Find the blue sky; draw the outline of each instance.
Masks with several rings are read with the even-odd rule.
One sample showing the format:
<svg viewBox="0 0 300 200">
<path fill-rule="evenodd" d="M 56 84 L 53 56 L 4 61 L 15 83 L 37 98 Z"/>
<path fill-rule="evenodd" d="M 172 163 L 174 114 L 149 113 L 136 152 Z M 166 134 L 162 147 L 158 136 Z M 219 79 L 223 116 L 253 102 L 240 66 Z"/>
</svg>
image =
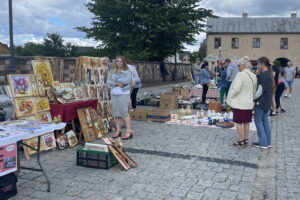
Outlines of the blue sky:
<svg viewBox="0 0 300 200">
<path fill-rule="evenodd" d="M 14 34 L 14 40 L 17 45 L 22 44 L 28 41 L 40 42 L 45 35 L 50 32 L 58 32 L 62 34 L 65 40 L 74 44 L 82 46 L 97 46 L 100 42 L 96 42 L 91 39 L 85 39 L 84 34 L 74 29 L 77 26 L 89 26 L 92 16 L 84 5 L 90 0 L 13 0 Z M 289 17 L 291 12 L 297 12 L 300 18 L 300 0 L 213 0 L 202 0 L 199 4 L 205 7 L 213 9 L 216 15 L 225 17 L 232 16 L 241 16 L 243 12 L 248 12 L 250 17 L 253 16 L 278 16 Z M 0 42 L 9 43 L 8 36 L 8 0 L 0 0 Z M 197 36 L 197 44 L 190 46 L 186 46 L 188 50 L 197 50 L 201 41 L 205 38 L 205 34 L 201 34 Z"/>
</svg>

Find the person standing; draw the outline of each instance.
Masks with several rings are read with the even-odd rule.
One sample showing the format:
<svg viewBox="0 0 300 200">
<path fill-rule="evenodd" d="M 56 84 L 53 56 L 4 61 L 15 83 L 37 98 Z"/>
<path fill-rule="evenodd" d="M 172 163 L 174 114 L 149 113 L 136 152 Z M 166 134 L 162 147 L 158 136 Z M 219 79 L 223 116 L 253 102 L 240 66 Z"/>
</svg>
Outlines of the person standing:
<svg viewBox="0 0 300 200">
<path fill-rule="evenodd" d="M 202 59 L 198 58 L 197 57 L 196 62 L 193 66 L 194 81 L 195 81 L 194 85 L 197 85 L 201 83 L 201 60 Z"/>
<path fill-rule="evenodd" d="M 272 109 L 270 114 L 268 115 L 272 116 L 276 116 L 277 114 L 277 108 L 275 99 L 276 91 L 278 83 L 280 72 L 280 70 L 278 66 L 273 63 L 272 68 L 274 81 L 275 83 L 275 90 L 272 96 Z"/>
<path fill-rule="evenodd" d="M 227 72 L 226 79 L 229 83 L 229 89 L 231 85 L 231 84 L 235 78 L 238 72 L 239 72 L 239 68 L 236 65 L 232 64 L 230 59 L 228 58 L 226 59 L 225 60 L 225 64 L 227 67 Z"/>
<path fill-rule="evenodd" d="M 257 86 L 257 79 L 255 74 L 251 71 L 252 65 L 251 65 L 249 57 L 244 57 L 238 61 L 238 65 L 240 72 L 236 76 L 229 90 L 227 101 L 228 105 L 233 109 L 233 120 L 236 124 L 239 140 L 232 145 L 236 146 L 240 146 L 244 145 L 248 143 L 248 136 L 250 127 L 249 125 L 252 121 L 252 112 L 254 105 L 254 96 Z"/>
<path fill-rule="evenodd" d="M 203 104 L 207 104 L 206 102 L 206 98 L 209 87 L 208 85 L 210 82 L 210 78 L 212 74 L 213 76 L 213 73 L 209 71 L 208 66 L 208 62 L 204 62 L 201 67 L 201 79 L 200 77 L 201 82 L 200 82 L 203 87 L 202 98 L 202 102 Z"/>
<path fill-rule="evenodd" d="M 266 57 L 262 57 L 258 59 L 258 65 L 259 69 L 258 74 L 258 84 L 262 86 L 262 92 L 261 96 L 256 99 L 255 102 L 255 124 L 257 128 L 258 139 L 258 143 L 253 143 L 254 146 L 259 148 L 266 149 L 271 147 L 271 131 L 268 117 L 268 113 L 272 105 L 272 94 L 274 90 L 275 86 L 272 69 L 269 59 Z"/>
<path fill-rule="evenodd" d="M 283 81 L 282 80 L 278 80 L 277 89 L 276 87 L 275 95 L 276 109 L 279 109 L 280 108 L 281 113 L 285 113 L 286 111 L 282 108 L 281 104 L 281 100 L 280 100 L 283 93 L 285 89 L 285 85 Z"/>
<path fill-rule="evenodd" d="M 135 85 L 133 89 L 132 87 L 131 96 L 131 105 L 134 110 L 136 107 L 136 99 L 139 88 L 143 87 L 142 86 L 142 84 L 138 74 L 135 66 L 134 66 L 132 61 L 128 58 L 126 58 L 126 60 L 128 67 L 132 74 L 135 82 Z"/>
<path fill-rule="evenodd" d="M 121 138 L 125 140 L 127 139 L 131 139 L 133 136 L 131 128 L 131 123 L 128 111 L 128 107 L 130 99 L 130 91 L 131 87 L 130 86 L 132 75 L 129 69 L 125 59 L 123 56 L 118 56 L 115 58 L 115 62 L 109 74 L 108 79 L 108 84 L 111 89 L 112 112 L 112 113 L 115 118 L 116 133 L 112 136 L 115 138 L 121 136 L 121 120 L 125 120 L 126 130 L 126 134 Z"/>
<path fill-rule="evenodd" d="M 293 82 L 295 78 L 295 68 L 293 67 L 291 62 L 288 62 L 287 65 L 287 67 L 285 67 L 284 72 L 284 78 L 286 86 L 286 90 L 285 97 L 291 97 L 292 90 L 293 84 Z"/>
<path fill-rule="evenodd" d="M 221 72 L 221 76 L 220 80 L 221 79 L 218 84 L 218 86 L 220 89 L 220 101 L 223 106 L 224 100 L 224 96 L 228 96 L 229 87 L 229 83 L 226 79 L 227 71 L 227 66 L 224 66 L 222 71 Z"/>
</svg>

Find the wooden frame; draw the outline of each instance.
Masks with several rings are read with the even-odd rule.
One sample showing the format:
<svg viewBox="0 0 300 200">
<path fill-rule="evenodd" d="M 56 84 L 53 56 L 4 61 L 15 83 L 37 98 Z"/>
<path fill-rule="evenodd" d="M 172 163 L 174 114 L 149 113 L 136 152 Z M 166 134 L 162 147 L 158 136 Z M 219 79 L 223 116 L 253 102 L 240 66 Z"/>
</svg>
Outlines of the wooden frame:
<svg viewBox="0 0 300 200">
<path fill-rule="evenodd" d="M 48 110 L 48 112 L 43 112 L 37 113 L 37 119 L 42 122 L 52 122 L 52 119 L 51 114 Z"/>
<path fill-rule="evenodd" d="M 50 106 L 48 98 L 44 97 L 45 98 L 36 98 L 35 100 L 36 104 L 37 112 L 41 112 L 50 110 Z"/>
<path fill-rule="evenodd" d="M 88 121 L 86 111 L 87 110 L 89 114 L 91 112 L 89 112 L 92 108 L 90 107 L 85 107 L 87 108 L 83 108 L 77 109 L 77 112 L 78 116 L 81 126 L 81 131 L 82 131 L 85 142 L 92 142 L 96 140 L 97 138 L 95 133 L 95 129 L 94 127 L 90 127 Z M 91 116 L 89 116 L 90 118 L 91 121 Z"/>
<path fill-rule="evenodd" d="M 51 149 L 56 148 L 56 141 L 53 131 L 52 133 L 48 133 L 44 135 L 42 135 L 42 140 L 44 144 L 44 150 L 48 150 Z"/>
<path fill-rule="evenodd" d="M 50 87 L 53 83 L 53 77 L 51 68 L 50 63 L 48 60 L 32 60 L 32 65 L 34 73 L 34 74 L 42 76 L 44 81 L 44 86 L 46 87 Z"/>
<path fill-rule="evenodd" d="M 38 145 L 38 137 L 34 137 L 29 139 L 23 140 L 23 144 L 24 143 L 36 149 L 37 149 Z M 25 156 L 26 159 L 30 159 L 30 155 L 35 154 L 36 152 L 36 151 L 24 145 L 23 145 Z M 40 151 L 44 150 L 44 144 L 41 139 L 40 142 Z"/>
<path fill-rule="evenodd" d="M 78 141 L 76 135 L 73 130 L 71 130 L 67 132 L 66 135 L 69 147 L 73 147 L 78 144 Z"/>
<path fill-rule="evenodd" d="M 7 75 L 7 77 L 11 90 L 13 98 L 14 97 L 26 97 L 31 96 L 33 95 L 32 90 L 32 88 L 30 76 L 29 74 L 15 74 L 13 75 Z"/>
<path fill-rule="evenodd" d="M 27 98 L 16 98 L 14 99 L 15 103 L 15 112 L 18 118 L 23 116 L 36 114 L 36 108 L 35 99 L 33 97 L 29 97 Z"/>
</svg>

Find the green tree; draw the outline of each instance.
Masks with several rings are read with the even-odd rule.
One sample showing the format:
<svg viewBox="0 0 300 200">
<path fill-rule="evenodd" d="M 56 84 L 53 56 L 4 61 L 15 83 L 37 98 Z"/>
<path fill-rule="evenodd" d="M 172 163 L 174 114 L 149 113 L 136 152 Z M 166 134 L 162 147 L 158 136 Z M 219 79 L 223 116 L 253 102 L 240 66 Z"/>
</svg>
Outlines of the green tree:
<svg viewBox="0 0 300 200">
<path fill-rule="evenodd" d="M 62 37 L 59 33 L 47 33 L 47 38 L 46 36 L 43 40 L 43 55 L 46 56 L 53 56 L 62 57 L 69 56 L 73 56 L 76 47 L 74 46 L 70 43 L 65 43 Z"/>
<path fill-rule="evenodd" d="M 207 45 L 207 39 L 204 39 L 201 43 L 198 51 L 196 51 L 191 53 L 190 58 L 190 59 L 193 64 L 196 60 L 196 58 L 204 59 L 206 57 Z"/>
<path fill-rule="evenodd" d="M 38 56 L 42 55 L 43 49 L 43 45 L 41 44 L 36 43 L 32 42 L 27 42 L 22 46 L 20 45 L 15 48 L 16 55 L 21 56 Z"/>
<path fill-rule="evenodd" d="M 124 55 L 133 59 L 154 60 L 161 60 L 176 53 L 183 49 L 183 44 L 194 44 L 196 35 L 204 31 L 205 25 L 205 19 L 208 17 L 214 17 L 211 10 L 201 8 L 199 4 L 199 0 L 134 0 L 127 1 L 115 0 L 91 0 L 87 5 L 88 10 L 96 16 L 92 20 L 91 27 L 77 27 L 78 30 L 85 32 L 87 38 L 93 38 L 98 41 L 102 41 L 101 49 L 106 52 L 108 56 L 113 57 L 118 54 Z"/>
</svg>

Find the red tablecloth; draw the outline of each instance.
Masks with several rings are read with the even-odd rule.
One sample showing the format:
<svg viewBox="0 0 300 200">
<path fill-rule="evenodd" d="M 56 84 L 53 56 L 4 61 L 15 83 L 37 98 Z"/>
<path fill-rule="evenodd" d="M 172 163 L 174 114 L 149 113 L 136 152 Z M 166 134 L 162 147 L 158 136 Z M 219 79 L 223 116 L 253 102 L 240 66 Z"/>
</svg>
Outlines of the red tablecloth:
<svg viewBox="0 0 300 200">
<path fill-rule="evenodd" d="M 64 122 L 68 123 L 69 121 L 74 119 L 78 117 L 77 114 L 77 109 L 86 107 L 90 106 L 95 109 L 97 109 L 97 104 L 98 100 L 97 99 L 93 99 L 91 100 L 81 101 L 69 104 L 50 104 L 50 109 L 52 118 L 56 116 L 61 115 L 62 119 L 62 122 Z"/>
<path fill-rule="evenodd" d="M 220 94 L 218 90 L 214 88 L 209 88 L 207 95 L 207 98 L 215 98 L 219 99 L 220 98 Z M 192 88 L 190 92 L 189 97 L 197 97 L 202 96 L 203 89 L 201 88 Z"/>
</svg>

